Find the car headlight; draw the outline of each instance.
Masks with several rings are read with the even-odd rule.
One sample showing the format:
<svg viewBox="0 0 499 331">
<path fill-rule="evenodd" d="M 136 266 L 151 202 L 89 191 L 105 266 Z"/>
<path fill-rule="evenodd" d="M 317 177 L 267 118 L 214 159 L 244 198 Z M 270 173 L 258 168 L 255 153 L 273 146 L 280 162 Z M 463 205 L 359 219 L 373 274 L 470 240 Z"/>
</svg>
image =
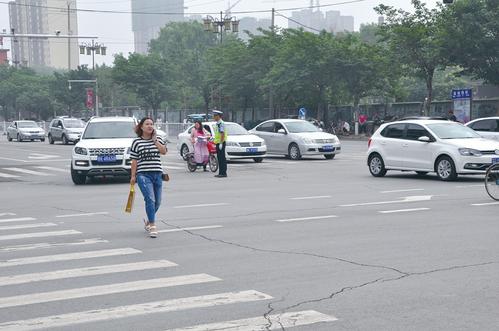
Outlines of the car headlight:
<svg viewBox="0 0 499 331">
<path fill-rule="evenodd" d="M 228 142 L 228 140 L 226 144 L 227 146 L 236 147 L 240 147 L 240 145 L 236 142 Z"/>
<path fill-rule="evenodd" d="M 308 138 L 303 138 L 301 139 L 304 144 L 313 144 L 314 142 L 312 139 Z"/>
<path fill-rule="evenodd" d="M 262 140 L 261 145 L 262 146 L 266 146 L 266 144 L 265 140 Z"/>
<path fill-rule="evenodd" d="M 464 156 L 480 156 L 482 155 L 481 151 L 475 149 L 465 148 L 459 148 L 459 153 Z"/>
<path fill-rule="evenodd" d="M 75 154 L 84 155 L 88 155 L 88 152 L 86 148 L 79 147 L 75 147 L 74 150 Z"/>
</svg>

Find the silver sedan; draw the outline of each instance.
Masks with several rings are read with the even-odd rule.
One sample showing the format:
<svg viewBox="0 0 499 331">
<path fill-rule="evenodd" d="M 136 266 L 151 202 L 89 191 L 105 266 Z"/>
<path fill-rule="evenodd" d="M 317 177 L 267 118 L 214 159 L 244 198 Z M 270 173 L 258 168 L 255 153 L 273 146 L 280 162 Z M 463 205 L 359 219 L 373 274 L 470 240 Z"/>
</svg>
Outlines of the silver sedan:
<svg viewBox="0 0 499 331">
<path fill-rule="evenodd" d="M 339 139 L 334 135 L 323 132 L 318 128 L 309 122 L 304 120 L 290 119 L 278 119 L 266 121 L 260 124 L 249 132 L 254 134 L 265 140 L 267 147 L 267 154 L 285 155 L 294 160 L 298 160 L 303 156 L 308 155 L 312 156 L 317 155 L 322 155 L 327 159 L 333 159 L 335 155 L 341 152 L 341 145 Z"/>
<path fill-rule="evenodd" d="M 13 141 L 11 140 L 16 139 L 17 141 L 30 140 L 32 141 L 37 140 L 45 141 L 45 130 L 39 127 L 37 123 L 33 121 L 24 120 L 22 121 L 16 121 L 12 122 L 10 126 L 7 129 L 7 137 L 8 141 Z"/>
</svg>

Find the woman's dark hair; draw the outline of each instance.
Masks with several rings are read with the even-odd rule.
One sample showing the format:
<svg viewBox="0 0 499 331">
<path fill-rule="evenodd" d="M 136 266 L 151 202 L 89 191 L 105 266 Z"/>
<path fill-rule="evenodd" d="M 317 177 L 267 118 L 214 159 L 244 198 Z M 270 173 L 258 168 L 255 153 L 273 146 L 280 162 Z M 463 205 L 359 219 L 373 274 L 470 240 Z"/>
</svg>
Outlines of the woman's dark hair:
<svg viewBox="0 0 499 331">
<path fill-rule="evenodd" d="M 203 129 L 203 125 L 201 121 L 197 120 L 199 121 L 195 121 L 194 125 L 196 128 L 196 123 L 200 123 L 198 124 L 200 125 L 198 129 L 195 129 L 199 132 L 197 133 L 204 133 Z"/>
<path fill-rule="evenodd" d="M 139 138 L 140 137 L 143 135 L 143 131 L 142 127 L 144 123 L 147 120 L 151 120 L 154 124 L 154 120 L 150 117 L 145 117 L 140 120 L 140 122 L 136 125 L 135 130 L 135 132 Z"/>
</svg>

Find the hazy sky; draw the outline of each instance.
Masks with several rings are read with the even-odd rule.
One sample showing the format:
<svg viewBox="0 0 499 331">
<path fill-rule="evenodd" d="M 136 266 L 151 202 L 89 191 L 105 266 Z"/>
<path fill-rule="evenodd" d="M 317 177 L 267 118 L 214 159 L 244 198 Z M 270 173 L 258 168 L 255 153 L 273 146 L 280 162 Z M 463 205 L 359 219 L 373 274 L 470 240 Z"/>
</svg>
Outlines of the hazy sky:
<svg viewBox="0 0 499 331">
<path fill-rule="evenodd" d="M 131 14 L 86 13 L 78 12 L 79 35 L 95 35 L 99 37 L 98 41 L 108 46 L 108 54 L 105 58 L 96 54 L 96 63 L 103 63 L 112 64 L 114 53 L 122 53 L 126 54 L 133 51 L 133 35 L 131 29 Z M 411 9 L 410 0 L 367 0 L 356 3 L 344 4 L 321 8 L 321 11 L 340 10 L 342 15 L 355 16 L 355 28 L 357 31 L 361 23 L 377 22 L 377 15 L 372 8 L 381 3 L 409 10 Z M 273 7 L 277 9 L 306 6 L 310 4 L 310 0 L 241 0 L 232 10 L 234 16 L 239 17 L 250 16 L 270 18 L 270 13 L 250 14 L 237 14 L 236 11 L 269 10 Z M 212 13 L 227 9 L 229 0 L 185 0 L 186 13 Z M 77 0 L 78 8 L 105 10 L 130 11 L 131 7 L 130 0 Z M 8 6 L 0 2 L 0 30 L 5 29 L 9 30 Z M 276 25 L 287 28 L 287 20 L 277 16 Z M 80 64 L 91 64 L 91 56 L 80 56 Z M 346 0 L 322 0 L 319 4 L 324 5 L 339 3 Z M 432 8 L 438 0 L 425 0 Z M 283 15 L 290 16 L 291 12 L 282 11 Z M 238 0 L 230 0 L 233 5 Z M 5 46 L 9 46 L 8 40 Z"/>
</svg>

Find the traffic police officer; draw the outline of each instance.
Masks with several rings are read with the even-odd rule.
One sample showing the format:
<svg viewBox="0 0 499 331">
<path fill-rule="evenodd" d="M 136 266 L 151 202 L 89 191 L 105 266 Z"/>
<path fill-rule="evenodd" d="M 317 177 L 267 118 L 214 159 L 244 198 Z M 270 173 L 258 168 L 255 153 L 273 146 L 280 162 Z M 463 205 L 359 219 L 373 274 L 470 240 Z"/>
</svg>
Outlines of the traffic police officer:
<svg viewBox="0 0 499 331">
<path fill-rule="evenodd" d="M 227 133 L 225 128 L 225 124 L 222 118 L 223 112 L 217 110 L 213 110 L 213 115 L 215 122 L 216 120 L 214 142 L 217 148 L 217 157 L 219 165 L 219 174 L 214 177 L 221 178 L 227 177 L 227 164 L 225 152 L 226 146 Z"/>
</svg>

